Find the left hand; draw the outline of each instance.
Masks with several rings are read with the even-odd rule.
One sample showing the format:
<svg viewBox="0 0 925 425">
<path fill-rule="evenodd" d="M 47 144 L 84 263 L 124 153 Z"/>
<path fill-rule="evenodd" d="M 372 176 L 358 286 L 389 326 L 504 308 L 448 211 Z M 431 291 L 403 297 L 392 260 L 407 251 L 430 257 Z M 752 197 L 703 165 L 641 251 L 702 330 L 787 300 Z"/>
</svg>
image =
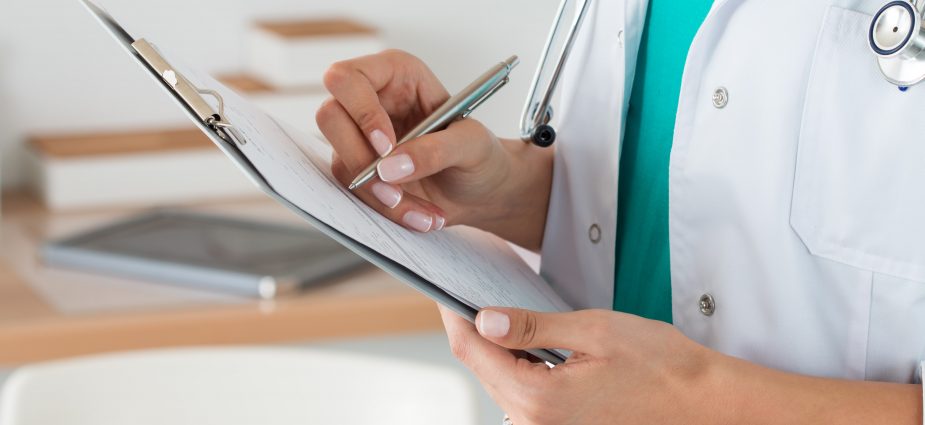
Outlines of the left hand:
<svg viewBox="0 0 925 425">
<path fill-rule="evenodd" d="M 480 312 L 476 320 L 477 328 L 451 311 L 440 308 L 454 354 L 474 372 L 495 401 L 507 412 L 515 425 L 574 424 L 667 424 L 724 423 L 719 413 L 724 410 L 724 400 L 708 389 L 720 387 L 713 381 L 711 369 L 723 357 L 688 339 L 671 325 L 621 313 L 594 310 L 552 314 L 494 307 Z M 566 362 L 553 368 L 528 360 L 518 351 L 533 348 L 560 348 L 575 352 Z"/>
</svg>

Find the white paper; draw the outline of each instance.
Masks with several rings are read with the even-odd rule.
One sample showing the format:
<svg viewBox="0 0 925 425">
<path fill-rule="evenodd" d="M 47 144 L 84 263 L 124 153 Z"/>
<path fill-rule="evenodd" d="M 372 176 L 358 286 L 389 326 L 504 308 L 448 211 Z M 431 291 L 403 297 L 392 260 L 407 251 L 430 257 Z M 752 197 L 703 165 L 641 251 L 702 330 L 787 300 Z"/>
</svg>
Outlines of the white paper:
<svg viewBox="0 0 925 425">
<path fill-rule="evenodd" d="M 386 219 L 367 206 L 340 185 L 330 172 L 331 147 L 321 140 L 284 127 L 231 90 L 211 78 L 184 69 L 185 74 L 195 85 L 216 90 L 224 99 L 224 117 L 247 142 L 239 148 L 277 193 L 304 211 L 390 259 L 403 265 L 465 303 L 477 308 L 492 306 L 517 307 L 540 311 L 567 311 L 572 310 L 551 288 L 548 284 L 517 256 L 506 242 L 490 234 L 474 229 L 460 226 L 426 234 L 414 233 Z"/>
</svg>

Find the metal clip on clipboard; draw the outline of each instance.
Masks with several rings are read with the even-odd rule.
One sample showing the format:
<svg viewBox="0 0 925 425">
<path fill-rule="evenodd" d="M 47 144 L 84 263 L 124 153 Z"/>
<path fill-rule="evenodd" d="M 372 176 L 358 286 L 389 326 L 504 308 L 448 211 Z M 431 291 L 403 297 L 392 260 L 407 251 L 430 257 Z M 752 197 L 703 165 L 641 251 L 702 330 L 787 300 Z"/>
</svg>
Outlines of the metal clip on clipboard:
<svg viewBox="0 0 925 425">
<path fill-rule="evenodd" d="M 224 119 L 224 101 L 220 94 L 213 90 L 203 89 L 198 88 L 169 64 L 151 43 L 144 39 L 139 39 L 130 45 L 151 68 L 156 72 L 190 109 L 194 112 L 205 125 L 214 131 L 225 141 L 242 145 L 246 144 L 246 139 L 236 136 L 232 125 Z M 214 111 L 210 104 L 201 96 L 210 95 L 218 101 L 218 112 Z"/>
</svg>

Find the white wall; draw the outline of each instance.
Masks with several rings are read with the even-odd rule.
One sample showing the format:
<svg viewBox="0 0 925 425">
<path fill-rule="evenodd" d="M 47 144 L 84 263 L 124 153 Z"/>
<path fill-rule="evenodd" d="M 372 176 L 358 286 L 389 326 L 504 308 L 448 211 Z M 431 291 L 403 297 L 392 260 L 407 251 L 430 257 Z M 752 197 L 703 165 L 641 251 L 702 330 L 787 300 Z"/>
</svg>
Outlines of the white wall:
<svg viewBox="0 0 925 425">
<path fill-rule="evenodd" d="M 149 38 L 163 50 L 189 64 L 214 73 L 239 70 L 243 54 L 242 31 L 254 17 L 352 16 L 381 28 L 388 43 L 423 57 L 454 92 L 489 66 L 511 54 L 519 54 L 523 61 L 510 84 L 477 114 L 501 135 L 515 136 L 521 107 L 558 0 L 335 0 L 163 0 L 149 3 L 136 0 L 99 0 L 135 36 Z M 22 181 L 21 146 L 26 134 L 185 124 L 185 118 L 93 21 L 76 0 L 3 0 L 0 12 L 0 150 L 3 187 L 10 187 Z M 313 111 L 306 111 L 306 119 L 313 119 Z"/>
</svg>

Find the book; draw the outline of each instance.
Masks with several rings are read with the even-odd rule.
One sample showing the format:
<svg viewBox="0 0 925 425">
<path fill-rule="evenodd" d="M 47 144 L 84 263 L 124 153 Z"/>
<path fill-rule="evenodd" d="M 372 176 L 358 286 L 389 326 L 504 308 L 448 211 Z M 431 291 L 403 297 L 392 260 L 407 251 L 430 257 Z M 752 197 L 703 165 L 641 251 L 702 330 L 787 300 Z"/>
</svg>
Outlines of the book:
<svg viewBox="0 0 925 425">
<path fill-rule="evenodd" d="M 259 190 L 238 172 L 199 130 L 192 128 L 63 135 L 40 135 L 31 137 L 27 142 L 26 153 L 29 185 L 49 209 L 61 210 L 88 209 L 116 206 L 151 205 L 259 196 Z"/>
<path fill-rule="evenodd" d="M 375 28 L 347 19 L 324 19 L 318 20 L 264 21 L 256 23 L 247 34 L 246 71 L 274 86 L 282 88 L 309 87 L 321 87 L 324 73 L 330 65 L 338 61 L 374 53 L 383 50 L 384 44 Z"/>
</svg>

